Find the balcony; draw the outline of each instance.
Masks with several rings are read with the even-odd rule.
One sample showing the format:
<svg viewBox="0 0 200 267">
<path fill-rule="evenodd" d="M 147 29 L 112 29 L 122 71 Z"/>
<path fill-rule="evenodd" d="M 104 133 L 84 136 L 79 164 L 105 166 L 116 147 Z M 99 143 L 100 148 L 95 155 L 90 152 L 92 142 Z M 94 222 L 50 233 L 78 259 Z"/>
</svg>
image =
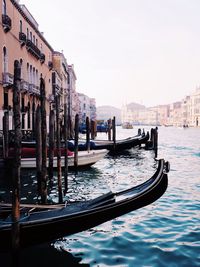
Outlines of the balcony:
<svg viewBox="0 0 200 267">
<path fill-rule="evenodd" d="M 25 93 L 29 91 L 29 86 L 28 82 L 27 82 L 23 80 L 21 82 L 21 87 L 20 88 L 22 93 Z"/>
<path fill-rule="evenodd" d="M 40 95 L 40 92 L 39 87 L 33 84 L 29 84 L 28 94 L 29 92 L 29 94 Z"/>
<path fill-rule="evenodd" d="M 42 65 L 45 61 L 45 55 L 46 54 L 42 53 L 40 55 L 40 61 Z"/>
<path fill-rule="evenodd" d="M 26 43 L 26 34 L 22 32 L 19 32 L 19 39 L 21 46 L 24 46 Z"/>
<path fill-rule="evenodd" d="M 35 58 L 40 59 L 40 51 L 39 49 L 32 41 L 28 39 L 26 42 L 26 45 L 27 51 L 31 53 Z"/>
<path fill-rule="evenodd" d="M 8 15 L 4 14 L 2 14 L 2 24 L 4 31 L 4 32 L 8 32 L 11 28 L 12 27 L 12 23 L 10 17 Z"/>
<path fill-rule="evenodd" d="M 7 72 L 3 73 L 3 78 L 2 76 L 3 80 L 2 78 L 3 82 L 3 86 L 4 88 L 8 88 L 13 86 L 14 79 L 13 75 Z"/>
</svg>

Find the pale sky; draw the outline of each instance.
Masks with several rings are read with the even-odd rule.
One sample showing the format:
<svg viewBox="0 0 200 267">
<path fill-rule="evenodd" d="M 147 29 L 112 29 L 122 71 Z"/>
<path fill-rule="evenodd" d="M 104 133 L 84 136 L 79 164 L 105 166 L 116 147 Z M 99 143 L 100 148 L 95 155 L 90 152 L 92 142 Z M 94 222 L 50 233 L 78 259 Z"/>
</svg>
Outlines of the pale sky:
<svg viewBox="0 0 200 267">
<path fill-rule="evenodd" d="M 178 101 L 195 90 L 200 84 L 200 0 L 56 0 L 21 0 L 20 3 L 26 6 L 39 24 L 39 29 L 53 48 L 58 51 L 63 51 L 68 63 L 74 65 L 77 78 L 76 88 L 79 92 L 95 98 L 97 106 L 104 105 L 110 105 L 120 108 L 124 104 L 135 102 L 149 106 L 161 104 L 168 104 Z"/>
</svg>

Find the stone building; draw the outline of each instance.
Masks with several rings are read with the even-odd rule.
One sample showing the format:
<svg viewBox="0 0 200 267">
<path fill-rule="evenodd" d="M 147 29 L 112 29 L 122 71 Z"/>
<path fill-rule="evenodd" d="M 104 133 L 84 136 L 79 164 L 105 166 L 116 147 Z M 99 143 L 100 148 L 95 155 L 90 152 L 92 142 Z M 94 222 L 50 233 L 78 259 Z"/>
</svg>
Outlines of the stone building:
<svg viewBox="0 0 200 267">
<path fill-rule="evenodd" d="M 2 118 L 5 112 L 9 112 L 9 129 L 13 129 L 12 112 L 13 108 L 12 97 L 13 84 L 14 64 L 14 60 L 19 60 L 21 67 L 21 111 L 22 129 L 28 129 L 33 130 L 34 126 L 35 114 L 36 108 L 39 102 L 39 85 L 41 75 L 44 79 L 47 99 L 52 92 L 52 56 L 53 50 L 42 34 L 39 30 L 38 24 L 26 7 L 19 4 L 19 1 L 9 0 L 1 0 L 2 4 L 0 6 L 0 11 L 2 18 L 0 28 L 0 47 L 1 51 L 0 55 L 2 64 L 0 64 L 0 129 L 2 129 Z M 46 106 L 47 114 L 49 114 L 49 104 L 47 100 Z"/>
</svg>

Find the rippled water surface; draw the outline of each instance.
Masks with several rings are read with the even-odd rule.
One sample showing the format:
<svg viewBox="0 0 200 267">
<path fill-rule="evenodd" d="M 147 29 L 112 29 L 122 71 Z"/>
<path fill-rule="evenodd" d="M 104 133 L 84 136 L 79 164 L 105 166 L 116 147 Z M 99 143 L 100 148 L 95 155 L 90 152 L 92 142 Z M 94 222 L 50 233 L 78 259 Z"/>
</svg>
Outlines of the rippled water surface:
<svg viewBox="0 0 200 267">
<path fill-rule="evenodd" d="M 73 235 L 43 246 L 22 250 L 21 266 L 70 266 L 118 266 L 122 267 L 129 266 L 200 266 L 200 140 L 200 129 L 188 129 L 165 127 L 159 127 L 158 158 L 163 158 L 170 162 L 169 183 L 167 191 L 159 200 L 148 206 L 125 215 L 86 231 Z M 88 199 L 93 198 L 111 190 L 118 191 L 140 183 L 149 178 L 154 172 L 156 167 L 153 152 L 135 148 L 116 157 L 107 157 L 97 163 L 90 169 L 80 172 L 76 175 L 70 171 L 69 180 L 69 193 L 66 198 L 67 200 Z M 33 194 L 33 188 L 36 187 L 35 173 L 24 173 L 22 177 L 23 191 L 22 201 L 29 202 Z M 117 138 L 123 138 L 135 134 L 138 129 L 126 130 L 117 127 Z M 57 202 L 57 192 L 55 184 L 50 194 L 51 199 Z M 5 197 L 6 188 L 1 185 L 0 192 L 1 199 Z M 10 261 L 4 256 L 3 267 Z"/>
</svg>

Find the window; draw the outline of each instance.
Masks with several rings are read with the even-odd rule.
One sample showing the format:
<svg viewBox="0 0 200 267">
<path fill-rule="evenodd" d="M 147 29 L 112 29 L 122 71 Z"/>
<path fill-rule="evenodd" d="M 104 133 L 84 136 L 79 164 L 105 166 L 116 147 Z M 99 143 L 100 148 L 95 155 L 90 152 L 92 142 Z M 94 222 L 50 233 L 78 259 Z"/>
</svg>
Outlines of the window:
<svg viewBox="0 0 200 267">
<path fill-rule="evenodd" d="M 34 86 L 36 82 L 35 75 L 35 68 L 33 68 L 33 82 Z"/>
<path fill-rule="evenodd" d="M 20 32 L 22 32 L 22 20 L 20 20 Z"/>
<path fill-rule="evenodd" d="M 36 86 L 38 86 L 39 82 L 38 74 L 38 70 L 36 70 Z"/>
<path fill-rule="evenodd" d="M 30 32 L 30 39 L 32 42 L 32 32 Z"/>
<path fill-rule="evenodd" d="M 32 65 L 30 65 L 30 73 L 29 73 L 30 75 L 29 78 L 30 76 L 29 80 L 30 84 L 33 84 L 32 73 Z"/>
<path fill-rule="evenodd" d="M 28 102 L 28 111 L 27 118 L 27 122 L 28 126 L 27 124 L 29 130 L 31 127 L 31 123 L 30 110 L 30 102 Z"/>
<path fill-rule="evenodd" d="M 27 27 L 27 39 L 29 39 L 29 29 Z"/>
<path fill-rule="evenodd" d="M 8 92 L 4 92 L 4 109 L 8 109 Z"/>
<path fill-rule="evenodd" d="M 7 59 L 8 59 L 7 55 L 7 51 L 6 47 L 3 47 L 3 72 L 7 72 L 7 68 L 8 64 Z"/>
<path fill-rule="evenodd" d="M 35 36 L 33 34 L 33 42 L 35 45 Z"/>
<path fill-rule="evenodd" d="M 6 1 L 4 0 L 2 0 L 2 14 L 6 15 Z"/>
<path fill-rule="evenodd" d="M 38 46 L 38 41 L 36 37 L 36 46 Z"/>
<path fill-rule="evenodd" d="M 24 60 L 20 59 L 20 63 L 21 71 L 21 80 L 23 77 L 23 61 Z"/>
<path fill-rule="evenodd" d="M 27 80 L 29 83 L 29 63 L 27 63 Z"/>
</svg>

